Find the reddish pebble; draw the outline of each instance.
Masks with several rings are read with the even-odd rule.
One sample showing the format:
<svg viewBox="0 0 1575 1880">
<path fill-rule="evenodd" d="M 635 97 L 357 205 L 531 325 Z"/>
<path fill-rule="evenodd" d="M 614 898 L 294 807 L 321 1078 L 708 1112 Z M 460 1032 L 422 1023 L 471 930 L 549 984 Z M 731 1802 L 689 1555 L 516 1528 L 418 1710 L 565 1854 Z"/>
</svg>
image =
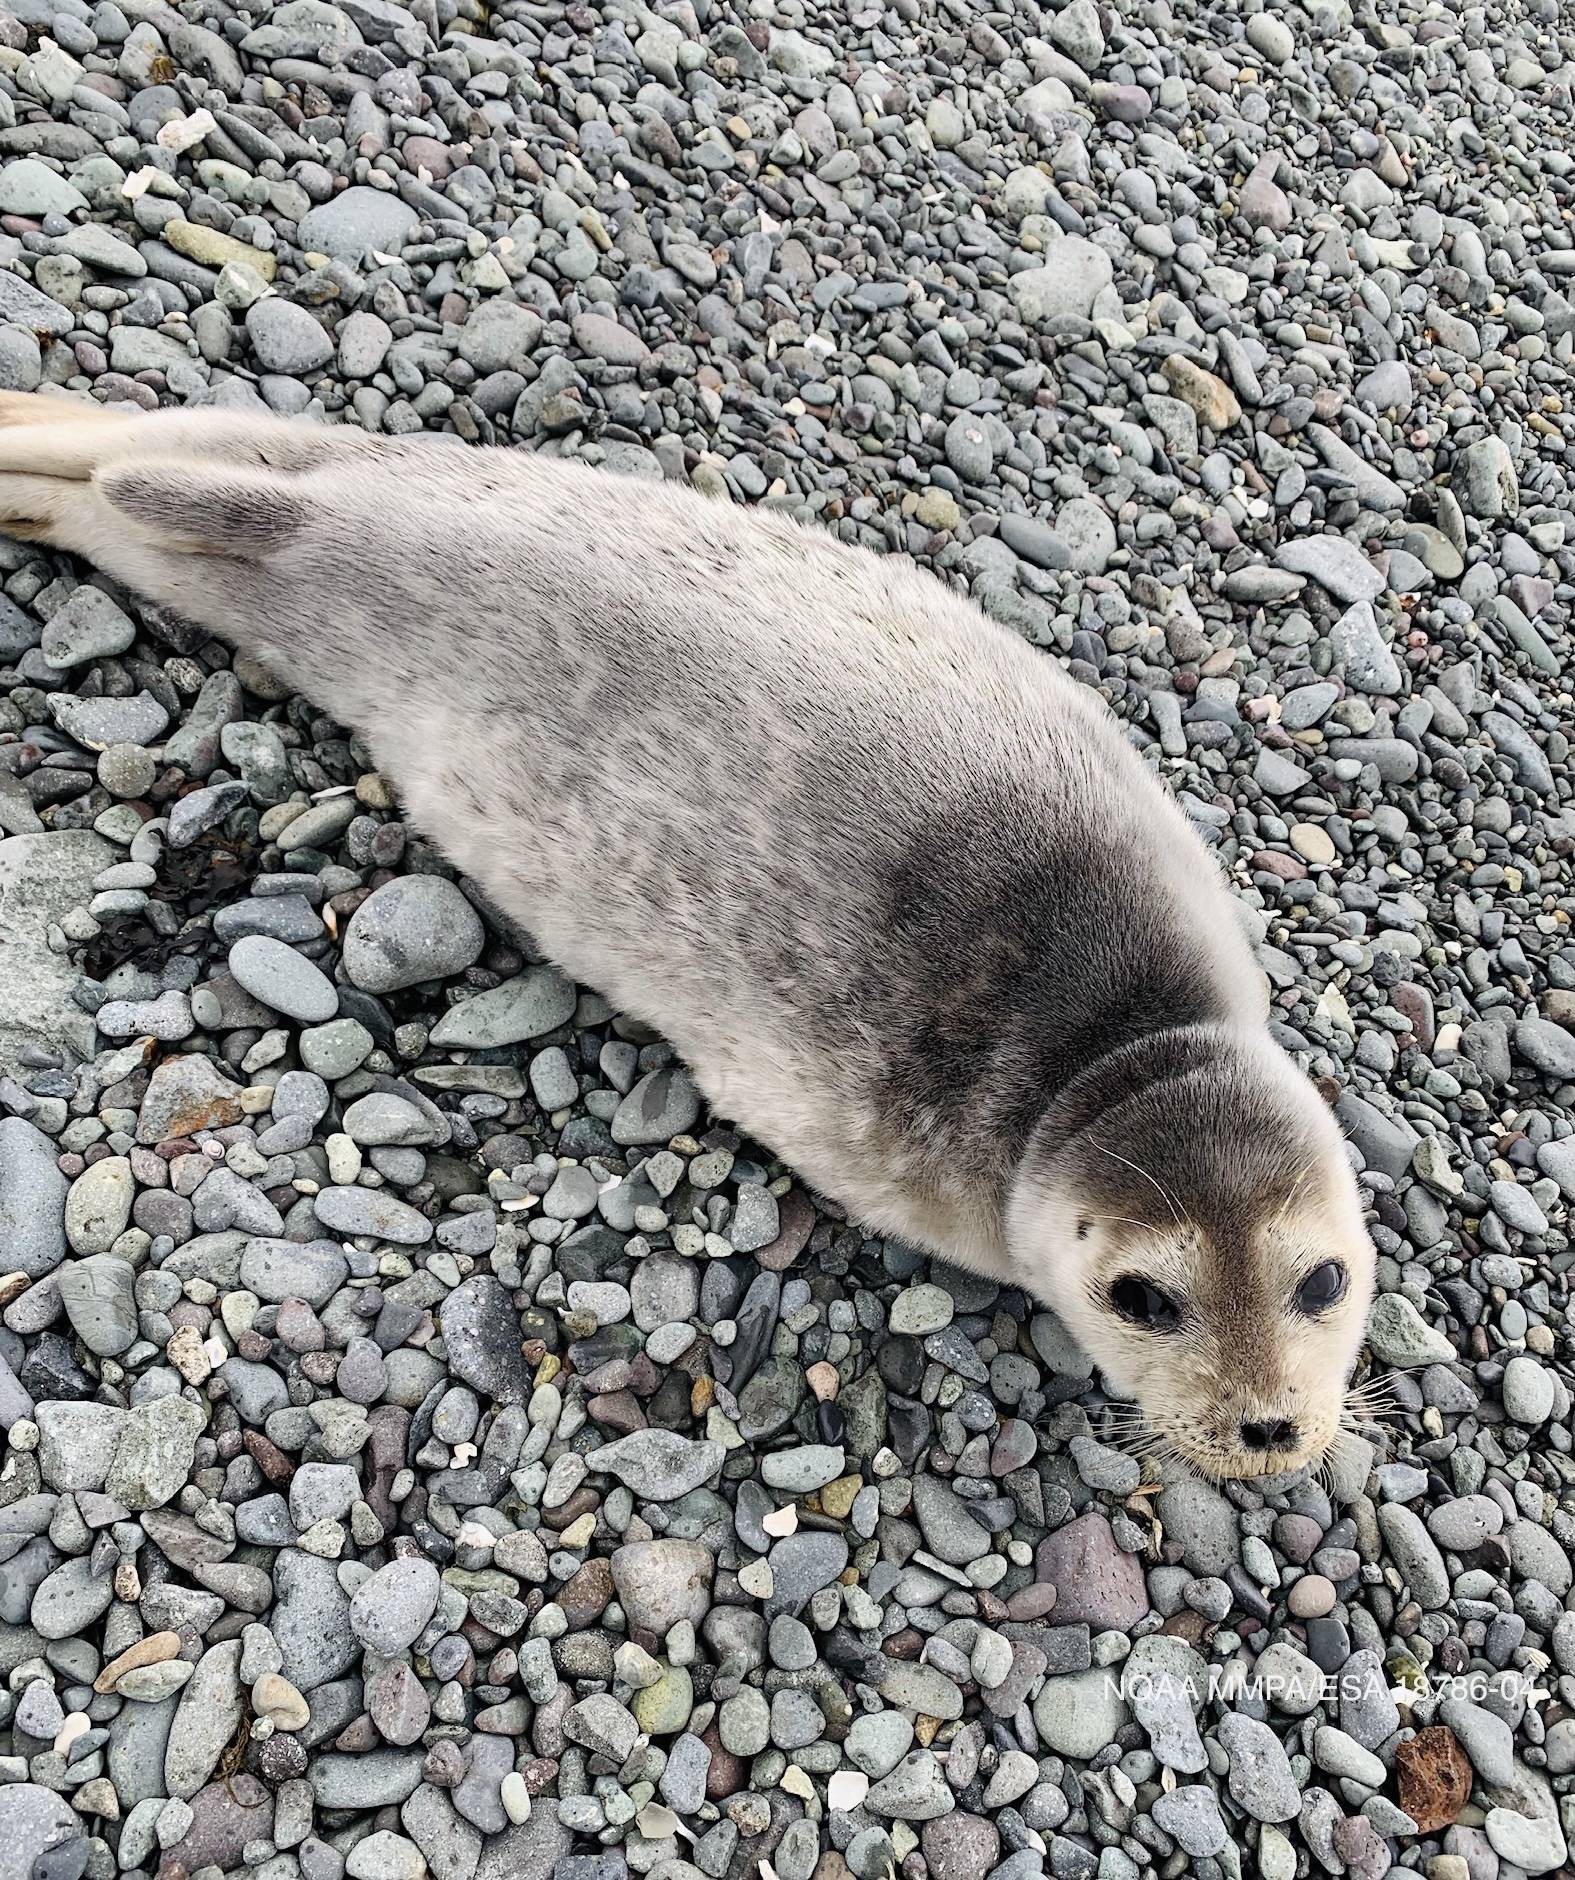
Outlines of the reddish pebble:
<svg viewBox="0 0 1575 1880">
<path fill-rule="evenodd" d="M 840 1385 L 840 1377 L 835 1367 L 824 1359 L 810 1365 L 805 1373 L 806 1379 L 817 1401 L 828 1402 L 836 1398 Z"/>
<path fill-rule="evenodd" d="M 1057 1599 L 1057 1586 L 1047 1581 L 1036 1581 L 1018 1589 L 1006 1600 L 1009 1617 L 1015 1621 L 1029 1621 L 1046 1616 L 1054 1607 Z"/>
</svg>

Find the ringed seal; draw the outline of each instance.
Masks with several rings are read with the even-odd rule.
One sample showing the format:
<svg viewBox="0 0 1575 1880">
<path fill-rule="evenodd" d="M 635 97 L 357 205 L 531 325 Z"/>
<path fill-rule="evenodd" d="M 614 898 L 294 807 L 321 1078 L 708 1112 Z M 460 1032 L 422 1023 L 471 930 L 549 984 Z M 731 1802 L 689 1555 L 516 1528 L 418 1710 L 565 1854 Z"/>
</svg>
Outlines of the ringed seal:
<svg viewBox="0 0 1575 1880">
<path fill-rule="evenodd" d="M 867 1224 L 1033 1293 L 1053 1307 L 1163 1443 L 1215 1477 L 1276 1473 L 1321 1457 L 1335 1440 L 1373 1286 L 1374 1259 L 1340 1132 L 1313 1087 L 1267 1034 L 1261 977 L 1213 860 L 1104 706 L 1045 657 L 907 561 L 854 549 L 784 519 L 526 454 L 213 411 L 128 417 L 61 398 L 9 394 L 0 401 L 0 527 L 92 558 L 119 581 L 256 655 L 366 739 L 411 821 L 565 969 L 671 1039 L 711 1103 Z"/>
</svg>

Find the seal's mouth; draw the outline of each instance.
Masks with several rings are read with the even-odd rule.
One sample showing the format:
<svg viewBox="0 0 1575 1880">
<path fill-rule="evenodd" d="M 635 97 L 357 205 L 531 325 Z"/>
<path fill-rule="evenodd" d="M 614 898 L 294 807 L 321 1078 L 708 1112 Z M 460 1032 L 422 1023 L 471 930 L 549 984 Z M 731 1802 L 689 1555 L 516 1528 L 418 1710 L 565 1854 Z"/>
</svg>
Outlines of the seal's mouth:
<svg viewBox="0 0 1575 1880">
<path fill-rule="evenodd" d="M 1240 1451 L 1220 1453 L 1178 1451 L 1181 1460 L 1198 1473 L 1213 1482 L 1292 1476 L 1317 1468 L 1328 1454 L 1329 1445 L 1325 1444 L 1315 1448 L 1280 1451 Z"/>
<path fill-rule="evenodd" d="M 1358 1441 L 1360 1425 L 1382 1424 L 1393 1408 L 1388 1380 L 1370 1380 L 1346 1389 L 1335 1413 L 1313 1421 L 1301 1443 L 1252 1449 L 1219 1441 L 1213 1429 L 1178 1414 L 1175 1404 L 1151 1412 L 1136 1401 L 1111 1405 L 1106 1439 L 1136 1458 L 1147 1479 L 1157 1479 L 1169 1468 L 1180 1467 L 1213 1484 L 1308 1475 L 1322 1481 L 1336 1470 L 1345 1451 Z"/>
<path fill-rule="evenodd" d="M 1207 1447 L 1175 1441 L 1167 1443 L 1162 1436 L 1160 1441 L 1167 1453 L 1165 1459 L 1180 1464 L 1212 1484 L 1294 1476 L 1319 1470 L 1329 1456 L 1331 1443 L 1305 1445 L 1295 1449 L 1256 1451 Z"/>
<path fill-rule="evenodd" d="M 1150 1480 L 1170 1467 L 1178 1466 L 1213 1483 L 1295 1475 L 1321 1466 L 1340 1430 L 1341 1416 L 1304 1419 L 1295 1426 L 1297 1440 L 1238 1443 L 1226 1439 L 1225 1430 L 1239 1428 L 1237 1419 L 1223 1425 L 1217 1407 L 1207 1415 L 1189 1416 L 1186 1407 L 1173 1402 L 1150 1406 L 1138 1398 L 1110 1406 L 1106 1414 L 1107 1439 L 1133 1457 Z M 1275 1426 L 1265 1420 L 1262 1431 L 1272 1438 Z M 1288 1418 L 1280 1427 L 1290 1428 Z"/>
</svg>

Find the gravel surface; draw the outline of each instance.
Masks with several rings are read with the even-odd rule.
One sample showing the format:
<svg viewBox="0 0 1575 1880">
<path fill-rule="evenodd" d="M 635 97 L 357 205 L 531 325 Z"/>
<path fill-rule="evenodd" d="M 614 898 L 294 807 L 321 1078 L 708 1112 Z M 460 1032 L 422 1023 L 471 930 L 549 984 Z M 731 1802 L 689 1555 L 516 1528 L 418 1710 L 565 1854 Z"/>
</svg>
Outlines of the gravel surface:
<svg viewBox="0 0 1575 1880">
<path fill-rule="evenodd" d="M 1575 1194 L 1570 645 L 1575 41 L 1554 0 L 1213 9 L 1185 0 L 1011 8 L 709 0 L 293 0 L 243 11 L 204 0 L 12 0 L 0 22 L 0 386 L 320 414 L 393 433 L 442 428 L 787 510 L 931 567 L 1107 697 L 1212 842 L 1260 939 L 1278 1030 L 1338 1105 L 1368 1197 L 1382 1275 L 1370 1365 L 1388 1403 L 1339 1479 L 1217 1487 L 1141 1468 L 1086 1361 L 1033 1302 L 862 1234 L 706 1115 L 668 1049 L 536 960 L 404 827 L 360 743 L 256 669 L 64 560 L 0 546 L 0 1880 L 255 1874 L 261 1880 L 845 1880 L 1379 1877 L 1396 1861 L 1435 1880 L 1555 1873 L 1575 1832 L 1575 1636 L 1569 1205 Z"/>
</svg>

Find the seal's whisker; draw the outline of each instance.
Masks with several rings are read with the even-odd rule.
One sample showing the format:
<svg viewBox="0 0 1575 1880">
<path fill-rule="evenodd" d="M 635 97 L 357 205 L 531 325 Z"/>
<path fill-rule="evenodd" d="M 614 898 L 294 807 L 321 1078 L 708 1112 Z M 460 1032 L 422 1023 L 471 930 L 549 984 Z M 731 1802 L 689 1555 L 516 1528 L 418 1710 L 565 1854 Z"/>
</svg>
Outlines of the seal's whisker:
<svg viewBox="0 0 1575 1880">
<path fill-rule="evenodd" d="M 1302 1192 L 1318 1163 L 1319 1156 L 1314 1152 L 1304 1159 L 1291 1181 L 1284 1199 L 1272 1218 L 1270 1225 L 1278 1226 L 1292 1213 L 1301 1198 Z"/>
<path fill-rule="evenodd" d="M 1347 1391 L 1344 1401 L 1350 1407 L 1394 1407 L 1398 1401 L 1396 1392 L 1386 1379 L 1372 1384 L 1354 1387 Z"/>
<path fill-rule="evenodd" d="M 1162 1471 L 1167 1464 L 1185 1461 L 1171 1433 L 1156 1428 L 1137 1404 L 1107 1405 L 1101 1440 L 1138 1463 L 1147 1480 L 1153 1471 Z"/>
<path fill-rule="evenodd" d="M 1128 1448 L 1144 1434 L 1145 1426 L 1140 1420 L 1132 1419 L 1126 1421 L 1104 1424 L 1101 1428 L 1099 1440 L 1113 1447 Z"/>
<path fill-rule="evenodd" d="M 1368 1378 L 1362 1383 L 1348 1388 L 1342 1403 L 1342 1417 L 1365 1416 L 1377 1421 L 1396 1415 L 1399 1408 L 1396 1385 L 1391 1378 Z"/>
<path fill-rule="evenodd" d="M 1137 1405 L 1107 1406 L 1106 1421 L 1102 1426 L 1100 1440 L 1138 1463 L 1146 1480 L 1152 1468 L 1159 1466 L 1174 1455 L 1174 1447 L 1165 1436 L 1151 1425 Z"/>
<path fill-rule="evenodd" d="M 1176 1226 L 1181 1227 L 1185 1226 L 1184 1216 L 1176 1200 L 1160 1181 L 1147 1170 L 1137 1163 L 1098 1142 L 1093 1142 L 1093 1147 L 1132 1170 L 1151 1184 L 1170 1209 Z"/>
<path fill-rule="evenodd" d="M 1398 1407 L 1391 1405 L 1361 1406 L 1341 1414 L 1340 1427 L 1345 1434 L 1356 1435 L 1364 1427 L 1388 1431 L 1396 1428 L 1398 1421 Z"/>
<path fill-rule="evenodd" d="M 1320 1485 L 1329 1490 L 1334 1486 L 1336 1469 L 1342 1457 L 1351 1453 L 1352 1445 L 1360 1441 L 1355 1432 L 1342 1426 L 1333 1436 L 1320 1463 Z"/>
<path fill-rule="evenodd" d="M 1109 1222 L 1129 1225 L 1146 1232 L 1153 1233 L 1161 1231 L 1153 1224 L 1130 1217 L 1110 1214 L 1084 1214 L 1080 1217 L 1089 1221 Z"/>
</svg>

